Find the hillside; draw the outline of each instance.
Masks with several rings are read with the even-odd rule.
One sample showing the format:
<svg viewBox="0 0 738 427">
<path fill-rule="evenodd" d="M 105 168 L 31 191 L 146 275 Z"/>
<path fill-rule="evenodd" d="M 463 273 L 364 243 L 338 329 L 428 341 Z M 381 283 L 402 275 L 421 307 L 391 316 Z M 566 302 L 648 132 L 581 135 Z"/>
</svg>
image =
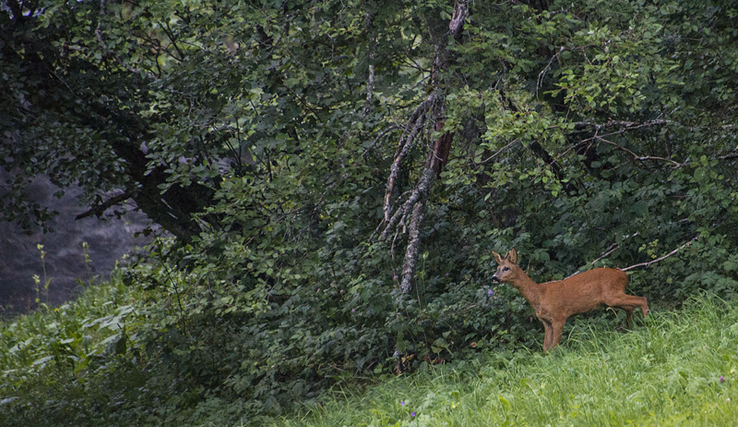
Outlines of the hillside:
<svg viewBox="0 0 738 427">
<path fill-rule="evenodd" d="M 173 360 L 150 360 L 140 342 L 157 321 L 140 286 L 125 286 L 119 279 L 87 290 L 78 301 L 1 323 L 0 373 L 0 416 L 4 426 L 121 425 L 199 425 L 342 426 L 426 425 L 430 426 L 547 425 L 728 425 L 738 417 L 738 386 L 738 307 L 715 297 L 705 296 L 692 299 L 679 311 L 656 309 L 644 324 L 627 333 L 614 331 L 605 311 L 591 319 L 576 318 L 560 348 L 550 354 L 541 354 L 539 343 L 532 349 L 499 349 L 476 353 L 453 363 L 431 366 L 426 371 L 401 377 L 379 375 L 372 378 L 353 378 L 349 375 L 297 412 L 256 416 L 246 401 L 209 394 L 198 396 L 196 390 L 172 394 L 177 380 Z"/>
<path fill-rule="evenodd" d="M 339 393 L 303 417 L 292 417 L 270 424 L 274 426 L 526 426 L 626 426 L 724 426 L 733 425 L 738 417 L 738 346 L 738 311 L 733 304 L 709 297 L 700 297 L 691 301 L 680 311 L 655 311 L 645 325 L 629 333 L 610 332 L 580 320 L 562 346 L 549 355 L 528 351 L 489 353 L 473 360 L 439 367 L 424 375 L 389 379 L 363 393 L 350 393 L 347 399 Z"/>
</svg>

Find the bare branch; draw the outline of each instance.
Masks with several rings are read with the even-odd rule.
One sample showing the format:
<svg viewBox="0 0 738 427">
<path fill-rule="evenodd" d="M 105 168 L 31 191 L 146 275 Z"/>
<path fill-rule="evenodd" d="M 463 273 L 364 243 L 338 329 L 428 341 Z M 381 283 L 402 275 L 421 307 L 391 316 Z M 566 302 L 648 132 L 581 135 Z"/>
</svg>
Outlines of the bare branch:
<svg viewBox="0 0 738 427">
<path fill-rule="evenodd" d="M 536 88 L 536 97 L 538 100 L 539 93 L 539 89 L 541 85 L 547 71 L 549 70 L 553 60 L 557 58 L 559 54 L 565 50 L 565 47 L 561 47 L 559 51 L 552 56 L 549 62 L 539 74 L 537 79 Z"/>
<path fill-rule="evenodd" d="M 648 266 L 661 261 L 667 258 L 672 256 L 685 247 L 689 245 L 699 238 L 699 234 L 692 239 L 669 253 L 663 256 L 648 262 L 641 263 L 629 266 L 630 267 L 620 268 L 621 271 L 626 271 L 640 267 Z M 601 256 L 593 261 L 589 265 L 591 266 L 610 255 L 613 252 L 619 248 L 619 245 L 617 243 L 613 243 Z M 574 276 L 582 272 L 579 270 L 566 278 Z M 632 235 L 624 236 L 625 237 L 631 237 L 640 234 L 637 232 Z"/>
<path fill-rule="evenodd" d="M 424 218 L 425 208 L 425 200 L 421 200 L 414 205 L 409 228 L 409 236 L 403 266 L 400 288 L 401 293 L 409 293 L 416 268 L 417 261 L 420 243 L 420 229 Z"/>
<path fill-rule="evenodd" d="M 557 163 L 562 157 L 566 156 L 569 152 L 582 146 L 591 141 L 591 138 L 587 138 L 589 139 L 584 140 L 572 145 L 568 148 L 562 153 L 557 156 L 553 161 L 553 163 Z"/>
<path fill-rule="evenodd" d="M 521 140 L 519 139 L 521 138 L 516 138 L 516 139 L 512 141 L 505 146 L 500 149 L 491 156 L 481 162 L 483 164 L 491 160 L 501 153 L 503 151 L 515 143 Z"/>
<path fill-rule="evenodd" d="M 650 160 L 663 161 L 672 163 L 674 167 L 682 167 L 690 162 L 680 163 L 668 158 L 656 156 L 641 156 L 630 150 L 612 141 L 605 138 L 641 128 L 653 126 L 658 126 L 675 123 L 669 120 L 656 119 L 651 121 L 641 122 L 612 121 L 602 124 L 583 122 L 578 122 L 574 123 L 575 127 L 580 129 L 590 127 L 595 127 L 595 135 L 580 141 L 572 145 L 554 159 L 553 164 L 570 152 L 586 144 L 596 140 L 604 142 L 630 154 L 634 160 L 643 161 Z M 620 130 L 599 135 L 599 130 L 611 127 L 622 127 Z"/>
<path fill-rule="evenodd" d="M 593 266 L 597 262 L 609 256 L 613 252 L 619 248 L 619 243 L 614 243 L 604 251 L 601 256 L 594 260 L 588 265 Z M 623 239 L 634 237 L 640 234 L 640 232 L 635 232 L 635 233 L 623 236 Z M 576 275 L 581 273 L 581 268 L 574 273 L 567 277 L 568 278 Z"/>
<path fill-rule="evenodd" d="M 596 136 L 593 138 L 595 138 L 608 144 L 615 146 L 615 147 L 632 155 L 634 160 L 642 161 L 649 160 L 657 160 L 672 163 L 676 167 L 680 167 L 684 165 L 673 160 L 667 158 L 655 156 L 640 156 L 627 148 L 623 147 L 618 144 L 603 138 L 604 137 Z"/>
<path fill-rule="evenodd" d="M 88 210 L 76 216 L 74 220 L 78 220 L 94 215 L 99 217 L 109 208 L 132 197 L 130 193 L 126 192 L 119 195 L 113 197 L 104 202 L 99 205 L 95 206 Z"/>
<path fill-rule="evenodd" d="M 400 125 L 394 125 L 390 126 L 384 130 L 376 137 L 374 141 L 370 146 L 366 148 L 362 154 L 362 157 L 365 157 L 368 153 L 370 151 L 375 147 L 384 136 L 393 130 L 397 129 L 401 127 Z"/>
<path fill-rule="evenodd" d="M 403 141 L 404 141 L 406 136 L 409 129 L 411 129 L 411 124 L 416 121 L 419 116 L 424 115 L 434 105 L 437 100 L 438 96 L 437 91 L 434 91 L 425 99 L 421 103 L 414 111 L 410 116 L 404 129 L 404 132 L 400 139 L 395 157 L 396 157 L 404 145 Z"/>
<path fill-rule="evenodd" d="M 398 236 L 400 232 L 400 227 L 398 226 L 395 231 L 395 233 L 392 241 L 391 248 L 390 253 L 391 251 L 392 259 L 393 263 L 396 262 L 395 249 L 395 244 Z M 404 215 L 400 221 L 400 225 L 402 225 L 404 230 L 405 226 L 404 225 L 405 221 L 405 217 Z"/>
<path fill-rule="evenodd" d="M 717 157 L 716 156 L 716 160 L 726 160 L 738 158 L 738 153 L 734 153 L 726 155 Z"/>
<path fill-rule="evenodd" d="M 385 196 L 384 217 L 387 226 L 382 234 L 384 240 L 398 218 L 406 219 L 408 214 L 412 210 L 408 232 L 409 236 L 404 259 L 400 287 L 401 293 L 409 293 L 415 273 L 420 243 L 420 233 L 423 223 L 426 205 L 434 179 L 441 171 L 448 158 L 453 137 L 453 132 L 447 132 L 435 140 L 423 167 L 423 172 L 409 198 L 391 217 L 393 189 L 399 169 L 400 162 L 407 152 L 416 134 L 424 124 L 425 117 L 429 115 L 428 121 L 433 121 L 435 131 L 442 131 L 444 123 L 438 101 L 440 89 L 436 89 L 418 108 L 411 116 L 399 145 L 392 165 Z M 457 42 L 461 44 L 463 27 L 468 15 L 468 0 L 455 0 L 453 16 L 449 24 L 449 32 Z M 437 77 L 440 70 L 448 67 L 448 56 L 442 52 L 442 46 L 436 46 L 437 52 L 430 75 L 431 85 L 438 87 Z M 404 135 L 410 129 L 410 134 L 405 140 Z M 415 122 L 414 128 L 409 126 Z M 428 113 L 432 108 L 434 113 Z"/>
<path fill-rule="evenodd" d="M 692 239 L 669 253 L 663 256 L 648 262 L 641 263 L 629 266 L 625 268 L 621 268 L 622 271 L 627 271 L 635 268 L 648 266 L 661 261 L 676 254 L 679 251 L 687 246 L 688 246 L 699 238 L 699 234 Z"/>
<path fill-rule="evenodd" d="M 406 155 L 412 147 L 418 132 L 424 127 L 427 113 L 436 103 L 438 99 L 437 91 L 434 91 L 421 103 L 411 115 L 408 121 L 398 145 L 393 163 L 391 167 L 385 194 L 384 207 L 384 216 L 383 221 L 388 222 L 392 211 L 392 204 L 395 182 L 399 174 L 400 166 Z M 410 135 L 406 134 L 410 128 Z"/>
<path fill-rule="evenodd" d="M 592 123 L 588 122 L 575 122 L 574 125 L 579 128 L 590 127 L 594 127 L 598 131 L 604 128 L 617 127 L 619 126 L 625 128 L 620 131 L 603 135 L 601 136 L 608 136 L 622 133 L 627 130 L 632 130 L 645 127 L 663 125 L 669 124 L 674 122 L 670 120 L 655 119 L 653 120 L 642 122 L 619 121 L 613 120 L 603 124 Z"/>
<path fill-rule="evenodd" d="M 590 263 L 589 265 L 592 266 L 598 261 L 602 260 L 608 256 L 613 252 L 618 249 L 619 245 L 617 243 L 613 243 L 605 252 L 603 252 L 601 256 Z M 567 277 L 567 278 L 572 277 L 576 275 L 581 273 L 581 269 L 579 270 L 578 270 L 574 273 Z"/>
<path fill-rule="evenodd" d="M 608 256 L 617 249 L 618 249 L 619 245 L 617 243 L 613 243 L 601 256 L 590 263 L 590 265 L 594 265 L 596 262 L 601 260 L 607 257 Z"/>
<path fill-rule="evenodd" d="M 424 173 L 408 199 L 403 204 L 393 215 L 386 223 L 386 227 L 381 236 L 381 240 L 385 240 L 394 225 L 400 217 L 404 217 L 423 196 L 423 192 L 426 188 L 423 181 L 426 177 L 425 173 Z M 430 189 L 430 183 L 426 186 Z"/>
<path fill-rule="evenodd" d="M 387 222 L 386 220 L 379 224 L 379 228 L 383 224 L 385 224 L 385 228 L 380 237 L 381 240 L 385 240 L 387 237 L 390 231 L 401 217 L 401 215 L 404 219 L 405 210 L 405 206 L 412 205 L 409 199 L 402 207 L 398 208 L 391 218 Z"/>
<path fill-rule="evenodd" d="M 417 197 L 417 201 L 412 204 L 407 203 L 402 207 L 408 211 L 412 207 L 412 213 L 408 230 L 408 242 L 404 259 L 400 289 L 402 293 L 408 293 L 410 290 L 415 271 L 420 242 L 420 231 L 424 217 L 425 209 L 425 203 L 429 195 L 431 187 L 435 177 L 434 171 L 430 161 L 428 161 L 424 168 L 423 174 L 419 180 L 413 195 Z"/>
</svg>

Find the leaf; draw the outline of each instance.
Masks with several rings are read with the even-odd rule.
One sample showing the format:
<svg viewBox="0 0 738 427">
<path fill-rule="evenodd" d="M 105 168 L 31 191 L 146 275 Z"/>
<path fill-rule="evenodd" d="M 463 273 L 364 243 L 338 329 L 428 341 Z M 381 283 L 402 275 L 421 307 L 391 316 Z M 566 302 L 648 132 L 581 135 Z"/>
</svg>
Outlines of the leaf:
<svg viewBox="0 0 738 427">
<path fill-rule="evenodd" d="M 31 364 L 34 366 L 36 366 L 41 365 L 42 367 L 45 366 L 48 361 L 53 359 L 55 357 L 53 356 L 46 356 L 36 360 Z"/>
</svg>

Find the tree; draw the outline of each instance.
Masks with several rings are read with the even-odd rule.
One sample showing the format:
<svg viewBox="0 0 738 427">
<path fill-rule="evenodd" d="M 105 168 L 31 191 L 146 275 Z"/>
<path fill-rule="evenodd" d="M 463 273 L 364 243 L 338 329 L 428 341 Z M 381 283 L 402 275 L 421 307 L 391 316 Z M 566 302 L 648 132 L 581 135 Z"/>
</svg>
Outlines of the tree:
<svg viewBox="0 0 738 427">
<path fill-rule="evenodd" d="M 197 149 L 196 134 L 187 138 L 191 148 L 185 157 L 170 151 L 164 158 L 149 155 L 148 145 L 155 145 L 157 128 L 168 121 L 167 112 L 143 111 L 157 104 L 154 93 L 148 89 L 165 75 L 157 61 L 177 44 L 172 40 L 164 41 L 166 30 L 156 33 L 153 22 L 130 19 L 134 9 L 130 4 L 29 2 L 9 0 L 2 15 L 3 39 L 3 74 L 10 90 L 3 93 L 2 104 L 3 114 L 2 165 L 16 176 L 2 204 L 5 219 L 18 221 L 26 227 L 42 224 L 52 213 L 48 208 L 28 204 L 24 186 L 36 174 L 47 174 L 55 185 L 63 188 L 77 184 L 85 189 L 85 200 L 91 208 L 85 215 L 101 213 L 131 198 L 152 220 L 187 242 L 199 229 L 190 216 L 212 202 L 215 186 L 192 182 L 186 170 L 208 164 L 214 154 Z M 136 21 L 129 30 L 107 27 L 110 20 L 120 23 Z M 190 168 L 179 167 L 180 162 L 186 163 Z"/>
</svg>

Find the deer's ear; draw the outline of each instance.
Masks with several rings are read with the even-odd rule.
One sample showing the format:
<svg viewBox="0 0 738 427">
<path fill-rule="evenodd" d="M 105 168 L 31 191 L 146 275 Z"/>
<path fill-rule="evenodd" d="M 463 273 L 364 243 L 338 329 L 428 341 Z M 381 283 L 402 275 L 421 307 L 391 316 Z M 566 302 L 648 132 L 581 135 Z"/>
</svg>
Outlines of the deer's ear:
<svg viewBox="0 0 738 427">
<path fill-rule="evenodd" d="M 506 258 L 508 260 L 513 264 L 515 264 L 517 265 L 518 258 L 517 253 L 515 248 L 513 248 L 507 253 Z"/>
<path fill-rule="evenodd" d="M 502 262 L 502 258 L 497 252 L 493 251 L 492 250 L 493 257 L 494 255 L 495 260 L 499 266 Z"/>
</svg>

